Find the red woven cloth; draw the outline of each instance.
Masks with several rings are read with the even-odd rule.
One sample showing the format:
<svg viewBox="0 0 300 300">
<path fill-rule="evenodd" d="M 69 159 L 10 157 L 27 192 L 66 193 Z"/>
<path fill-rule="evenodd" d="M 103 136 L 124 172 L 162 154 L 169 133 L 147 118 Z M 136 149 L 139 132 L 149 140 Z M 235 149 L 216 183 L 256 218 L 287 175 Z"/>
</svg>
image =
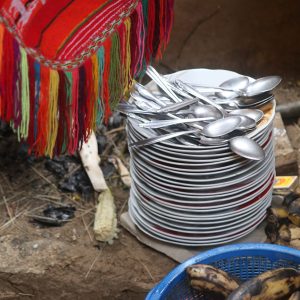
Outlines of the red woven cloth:
<svg viewBox="0 0 300 300">
<path fill-rule="evenodd" d="M 29 151 L 39 155 L 51 156 L 66 153 L 72 154 L 86 141 L 91 131 L 101 124 L 102 120 L 108 120 L 112 110 L 131 88 L 133 80 L 143 74 L 143 70 L 155 59 L 160 58 L 169 40 L 173 17 L 173 0 L 0 0 L 0 118 L 8 122 L 17 133 L 20 141 L 27 143 Z"/>
<path fill-rule="evenodd" d="M 22 45 L 29 50 L 31 54 L 37 59 L 54 67 L 58 64 L 58 67 L 67 66 L 71 68 L 81 63 L 94 52 L 99 47 L 114 28 L 118 24 L 126 17 L 131 14 L 138 2 L 137 0 L 64 0 L 55 1 L 51 0 L 24 0 L 22 1 L 0 0 L 0 13 L 7 27 L 15 34 Z"/>
</svg>

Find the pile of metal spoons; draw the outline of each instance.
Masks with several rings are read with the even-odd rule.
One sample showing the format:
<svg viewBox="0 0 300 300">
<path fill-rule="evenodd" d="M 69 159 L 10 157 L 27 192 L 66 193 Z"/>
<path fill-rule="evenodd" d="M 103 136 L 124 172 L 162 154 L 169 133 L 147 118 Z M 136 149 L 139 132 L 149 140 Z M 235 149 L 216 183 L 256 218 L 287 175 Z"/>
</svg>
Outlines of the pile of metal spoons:
<svg viewBox="0 0 300 300">
<path fill-rule="evenodd" d="M 217 98 L 217 87 L 225 88 L 233 101 L 232 92 L 243 98 L 245 94 L 240 85 L 235 92 L 233 85 L 229 86 L 230 80 L 238 77 L 247 78 L 247 87 L 255 80 L 226 70 L 193 69 L 179 72 L 166 76 L 159 75 L 152 67 L 146 73 L 153 79 L 146 87 L 138 85 L 129 102 L 120 104 L 119 110 L 128 116 L 127 127 L 131 158 L 131 173 L 133 181 L 130 195 L 129 208 L 130 216 L 139 229 L 156 239 L 175 244 L 187 246 L 207 246 L 225 243 L 241 238 L 255 229 L 264 218 L 272 196 L 272 186 L 275 172 L 272 129 L 272 124 L 275 112 L 275 99 L 256 107 L 239 108 L 228 107 L 228 103 L 223 103 L 225 98 Z M 205 86 L 211 88 L 210 92 L 202 92 Z"/>
</svg>

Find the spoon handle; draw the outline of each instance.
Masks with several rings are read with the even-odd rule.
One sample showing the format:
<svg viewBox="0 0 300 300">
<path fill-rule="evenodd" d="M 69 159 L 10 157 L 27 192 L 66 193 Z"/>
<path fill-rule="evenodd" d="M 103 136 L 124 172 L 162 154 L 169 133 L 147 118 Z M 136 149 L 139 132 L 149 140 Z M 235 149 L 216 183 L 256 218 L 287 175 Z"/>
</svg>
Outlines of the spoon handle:
<svg viewBox="0 0 300 300">
<path fill-rule="evenodd" d="M 153 101 L 154 102 L 160 106 L 164 106 L 166 105 L 164 101 L 162 101 L 154 96 L 153 94 L 142 85 L 136 82 L 134 86 L 137 91 L 141 96 Z"/>
<path fill-rule="evenodd" d="M 205 117 L 207 118 L 200 118 L 182 119 L 164 120 L 155 121 L 151 121 L 139 124 L 140 127 L 145 128 L 159 128 L 174 125 L 185 123 L 189 123 L 203 121 L 210 121 L 214 120 L 214 119 L 210 117 Z"/>
<path fill-rule="evenodd" d="M 168 96 L 172 98 L 174 102 L 180 102 L 183 101 L 179 98 L 177 96 L 168 85 L 166 82 L 166 80 L 151 66 L 149 66 L 146 71 L 146 74 L 162 89 Z"/>
<path fill-rule="evenodd" d="M 140 95 L 136 92 L 132 92 L 131 95 L 139 109 L 147 111 L 152 111 L 153 109 L 157 109 L 155 110 L 162 108 L 157 102 L 155 104 L 154 102 L 150 104 Z M 166 115 L 173 119 L 179 119 L 179 117 L 173 114 L 169 113 Z M 197 124 L 193 124 L 190 126 L 200 129 L 202 129 L 203 128 L 199 125 Z M 163 107 L 166 106 L 165 102 L 163 106 Z M 150 106 L 152 106 L 152 108 L 147 108 Z M 180 104 L 182 101 L 183 100 L 180 100 Z"/>
<path fill-rule="evenodd" d="M 118 107 L 115 109 L 121 113 L 126 114 L 130 113 L 137 114 L 143 114 L 147 115 L 156 114 L 156 111 L 145 111 L 140 109 L 128 107 L 129 108 L 123 107 Z"/>
<path fill-rule="evenodd" d="M 172 90 L 177 94 L 182 97 L 186 98 L 187 99 L 193 99 L 193 97 L 191 95 L 179 88 L 174 85 L 174 82 L 171 81 L 167 79 L 166 83 L 169 87 Z"/>
<path fill-rule="evenodd" d="M 199 93 L 198 91 L 188 84 L 181 82 L 183 81 L 177 80 L 176 79 L 176 83 L 184 89 L 189 93 L 196 97 L 197 97 L 204 102 L 205 102 L 213 106 L 219 110 L 222 114 L 224 116 L 228 115 L 227 114 L 225 110 L 219 105 L 217 104 L 213 101 Z"/>
<path fill-rule="evenodd" d="M 182 101 L 182 102 L 169 105 L 166 106 L 156 111 L 159 112 L 167 112 L 176 111 L 182 108 L 193 104 L 199 101 L 199 99 L 197 98 L 193 98 L 193 99 L 185 101 Z"/>
<path fill-rule="evenodd" d="M 237 93 L 238 95 L 243 93 L 242 92 L 242 91 L 238 89 L 233 89 L 221 87 L 215 87 L 205 86 L 192 83 L 194 84 L 189 84 L 191 87 L 196 88 L 198 92 L 216 92 L 224 91 L 233 92 Z"/>
<path fill-rule="evenodd" d="M 180 136 L 189 134 L 194 133 L 198 131 L 197 129 L 192 129 L 194 130 L 183 131 L 166 134 L 147 139 L 141 140 L 140 141 L 129 144 L 129 147 L 135 147 L 137 148 L 153 144 L 167 140 L 173 138 Z"/>
</svg>

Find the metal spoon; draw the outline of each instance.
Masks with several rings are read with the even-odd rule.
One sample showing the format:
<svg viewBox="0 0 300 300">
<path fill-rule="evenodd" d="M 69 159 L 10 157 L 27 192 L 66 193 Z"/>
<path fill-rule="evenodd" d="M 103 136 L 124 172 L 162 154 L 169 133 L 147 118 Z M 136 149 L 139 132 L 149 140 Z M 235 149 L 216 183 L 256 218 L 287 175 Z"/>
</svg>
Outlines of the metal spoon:
<svg viewBox="0 0 300 300">
<path fill-rule="evenodd" d="M 270 93 L 264 93 L 262 94 L 250 97 L 245 98 L 245 97 L 238 98 L 235 100 L 238 106 L 238 107 L 242 108 L 255 107 L 261 106 L 273 100 L 275 96 Z"/>
<path fill-rule="evenodd" d="M 232 151 L 240 156 L 253 160 L 258 160 L 256 161 L 262 160 L 265 158 L 265 154 L 264 150 L 260 147 L 260 145 L 251 139 L 245 136 L 240 136 L 238 137 L 232 138 L 229 142 L 230 147 Z"/>
<path fill-rule="evenodd" d="M 268 92 L 274 89 L 281 81 L 282 80 L 281 77 L 277 76 L 267 76 L 258 79 L 248 85 L 248 86 L 245 90 L 245 92 L 246 96 L 250 97 L 263 93 Z"/>
<path fill-rule="evenodd" d="M 170 97 L 171 97 L 174 102 L 181 102 L 181 99 L 177 97 L 177 96 L 172 90 L 169 86 L 167 80 L 162 76 L 151 66 L 149 66 L 146 71 L 146 73 L 162 90 Z"/>
<path fill-rule="evenodd" d="M 181 110 L 176 113 L 179 115 L 181 115 L 190 114 L 194 116 L 199 118 L 204 117 L 210 117 L 216 120 L 222 118 L 223 118 L 223 116 L 220 112 L 219 110 L 212 106 L 203 104 L 198 104 L 196 105 L 192 105 L 189 109 L 185 110 Z"/>
<path fill-rule="evenodd" d="M 256 126 L 256 121 L 253 119 L 247 116 L 243 115 L 236 115 L 239 116 L 241 119 L 241 123 L 239 124 L 238 129 L 248 131 L 246 130 L 251 130 L 255 128 Z"/>
<path fill-rule="evenodd" d="M 231 116 L 221 119 L 219 119 L 205 126 L 202 131 L 202 134 L 208 137 L 218 137 L 223 136 L 237 129 L 238 129 L 239 125 L 241 124 L 242 120 L 239 116 Z"/>
<path fill-rule="evenodd" d="M 256 107 L 261 106 L 273 100 L 274 96 L 270 93 L 267 92 L 262 94 L 251 97 L 241 97 L 233 99 L 228 99 L 216 100 L 216 103 L 220 105 L 224 105 L 235 108 L 245 108 Z"/>
<path fill-rule="evenodd" d="M 218 97 L 223 98 L 230 98 L 232 93 L 233 96 L 242 95 L 243 95 L 244 91 L 242 90 L 247 87 L 249 83 L 249 79 L 247 77 L 243 76 L 238 76 L 240 77 L 235 77 L 225 81 L 221 85 L 216 87 L 206 86 L 199 84 L 189 84 L 198 90 L 198 92 L 205 93 L 216 93 Z M 228 93 L 228 96 L 225 95 Z"/>
<path fill-rule="evenodd" d="M 215 107 L 223 116 L 223 117 L 227 115 L 227 113 L 221 106 L 217 104 L 213 101 L 199 93 L 199 92 L 190 85 L 182 82 L 183 81 L 177 80 L 176 79 L 175 83 L 187 92 L 203 101 L 203 102 L 211 105 Z"/>
<path fill-rule="evenodd" d="M 167 81 L 166 82 L 170 89 L 174 91 L 175 93 L 184 98 L 189 99 L 193 99 L 193 97 L 189 94 L 184 91 L 176 86 L 174 83 L 175 82 Z"/>
<path fill-rule="evenodd" d="M 182 108 L 190 105 L 195 103 L 199 101 L 199 99 L 195 98 L 194 98 L 190 100 L 183 100 L 182 102 L 169 105 L 163 107 L 156 111 L 159 113 L 162 112 L 168 112 L 177 111 Z"/>
<path fill-rule="evenodd" d="M 135 101 L 134 104 L 140 109 L 146 111 L 155 111 L 161 108 L 161 106 L 156 103 L 148 101 L 145 101 L 145 99 L 139 95 L 135 93 L 132 93 L 131 96 Z"/>
<path fill-rule="evenodd" d="M 200 144 L 207 145 L 214 145 L 216 146 L 228 143 L 230 139 L 231 139 L 235 137 L 240 136 L 244 134 L 242 131 L 238 130 L 235 130 L 219 138 L 212 138 L 202 135 L 200 137 Z"/>
<path fill-rule="evenodd" d="M 215 146 L 216 146 L 228 143 L 228 140 L 227 139 L 219 138 L 210 138 L 202 135 L 199 140 L 200 144 L 204 145 Z"/>
<path fill-rule="evenodd" d="M 264 114 L 261 110 L 255 109 L 236 109 L 229 112 L 230 115 L 241 115 L 246 116 L 252 119 L 257 123 L 263 118 Z"/>
<path fill-rule="evenodd" d="M 232 98 L 238 96 L 236 95 L 241 95 L 241 93 L 240 91 L 244 90 L 249 85 L 249 81 L 248 77 L 243 76 L 239 76 L 239 77 L 232 78 L 222 83 L 219 87 L 226 89 L 234 90 L 232 91 L 234 92 L 227 91 L 223 91 L 217 92 L 215 93 L 217 97 L 222 98 Z"/>
<path fill-rule="evenodd" d="M 134 86 L 139 95 L 150 100 L 151 100 L 161 106 L 165 106 L 166 105 L 164 101 L 161 100 L 156 97 L 147 89 L 142 85 L 138 83 L 135 83 L 135 86 Z"/>
<path fill-rule="evenodd" d="M 147 111 L 136 108 L 135 105 L 133 108 L 131 105 L 125 106 L 127 105 L 122 105 L 121 107 L 120 105 L 115 109 L 118 111 L 125 114 L 131 113 L 136 114 L 154 114 L 157 112 L 155 111 L 149 111 L 149 110 Z"/>
<path fill-rule="evenodd" d="M 215 119 L 219 119 L 223 117 L 223 114 L 217 109 L 213 106 L 209 105 L 204 105 L 197 104 L 199 105 L 195 105 L 191 106 L 191 112 L 194 116 L 199 117 L 211 117 Z"/>
<path fill-rule="evenodd" d="M 180 136 L 194 133 L 198 131 L 197 129 L 193 129 L 193 130 L 182 131 L 178 132 L 170 133 L 154 137 L 147 139 L 142 140 L 129 144 L 130 147 L 140 147 L 149 145 L 164 141 L 166 140 Z"/>
<path fill-rule="evenodd" d="M 154 109 L 157 110 L 161 108 L 161 106 L 166 106 L 166 103 L 156 97 L 149 91 L 146 88 L 139 84 L 137 84 L 137 88 L 142 92 L 145 97 L 146 97 L 147 95 L 149 100 L 153 101 L 152 103 L 148 102 L 146 102 L 145 98 L 139 94 L 135 92 L 131 93 L 132 99 L 136 100 L 141 102 L 135 102 L 137 105 L 141 110 L 150 111 Z M 179 119 L 179 117 L 173 114 L 169 113 L 166 115 L 173 119 Z M 196 124 L 192 124 L 190 125 L 196 128 L 202 129 L 201 125 Z M 147 109 L 146 106 L 153 106 Z M 182 102 L 182 100 L 179 101 Z"/>
<path fill-rule="evenodd" d="M 242 76 L 240 77 L 236 77 L 228 80 L 224 82 L 218 87 L 207 87 L 195 84 L 191 85 L 199 90 L 201 88 L 204 92 L 210 90 L 210 92 L 215 92 L 216 97 L 223 99 L 228 99 L 236 97 L 251 97 L 272 91 L 281 81 L 281 77 L 277 76 L 268 76 L 260 78 L 250 83 L 247 77 Z"/>
<path fill-rule="evenodd" d="M 143 123 L 139 124 L 140 127 L 145 128 L 160 128 L 168 126 L 176 125 L 181 124 L 198 122 L 205 121 L 211 121 L 215 119 L 208 117 L 204 118 L 194 118 L 180 119 L 162 120 L 156 120 L 150 121 Z"/>
</svg>

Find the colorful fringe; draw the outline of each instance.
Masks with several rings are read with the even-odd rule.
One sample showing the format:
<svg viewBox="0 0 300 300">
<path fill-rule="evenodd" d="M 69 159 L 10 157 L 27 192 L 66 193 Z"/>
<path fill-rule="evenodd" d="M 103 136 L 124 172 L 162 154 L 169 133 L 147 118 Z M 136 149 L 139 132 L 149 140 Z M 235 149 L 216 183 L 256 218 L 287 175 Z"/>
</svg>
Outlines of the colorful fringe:
<svg viewBox="0 0 300 300">
<path fill-rule="evenodd" d="M 79 149 L 83 141 L 87 140 L 91 131 L 101 124 L 102 120 L 107 121 L 113 109 L 129 90 L 133 80 L 144 72 L 145 67 L 151 63 L 153 59 L 159 59 L 164 51 L 169 40 L 173 17 L 173 0 L 141 0 L 129 16 L 115 26 L 111 33 L 92 55 L 87 58 L 81 65 L 71 70 L 60 68 L 52 68 L 40 62 L 34 56 L 30 56 L 1 22 L 0 27 L 0 118 L 9 123 L 13 129 L 17 132 L 19 140 L 27 143 L 29 147 L 29 152 L 40 156 L 44 155 L 50 156 L 68 153 L 72 154 Z"/>
</svg>

